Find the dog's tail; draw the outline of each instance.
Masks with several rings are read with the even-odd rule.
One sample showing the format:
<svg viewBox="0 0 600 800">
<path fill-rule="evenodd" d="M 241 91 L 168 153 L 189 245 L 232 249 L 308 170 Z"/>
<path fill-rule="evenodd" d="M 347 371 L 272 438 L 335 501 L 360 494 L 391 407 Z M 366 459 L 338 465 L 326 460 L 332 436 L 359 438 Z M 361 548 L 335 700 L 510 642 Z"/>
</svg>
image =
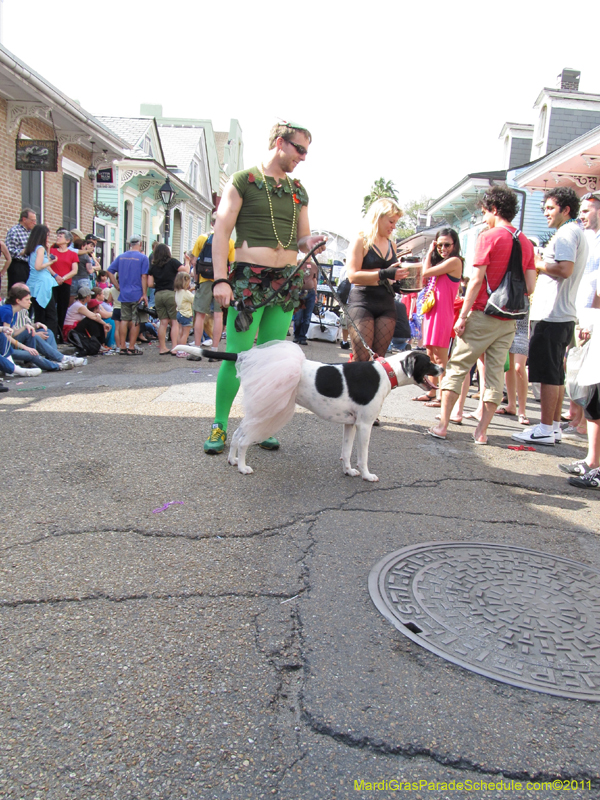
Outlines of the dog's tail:
<svg viewBox="0 0 600 800">
<path fill-rule="evenodd" d="M 295 409 L 295 399 L 305 358 L 301 348 L 291 342 L 279 341 L 259 346 L 241 354 L 237 364 L 237 371 L 244 393 L 244 404 L 245 416 L 241 424 L 240 446 L 262 441 L 278 432 L 293 416 Z"/>
<path fill-rule="evenodd" d="M 198 356 L 204 355 L 206 358 L 210 358 L 220 360 L 237 361 L 238 354 L 232 353 L 221 352 L 188 345 L 178 345 L 173 348 L 174 351 L 187 353 Z"/>
</svg>

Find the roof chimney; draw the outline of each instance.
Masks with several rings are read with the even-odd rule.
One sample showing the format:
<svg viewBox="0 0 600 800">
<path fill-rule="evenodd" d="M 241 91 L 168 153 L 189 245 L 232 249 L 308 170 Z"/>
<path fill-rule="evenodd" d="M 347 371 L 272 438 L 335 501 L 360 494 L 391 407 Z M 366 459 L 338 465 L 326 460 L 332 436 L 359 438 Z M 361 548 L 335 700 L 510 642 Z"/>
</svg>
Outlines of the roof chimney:
<svg viewBox="0 0 600 800">
<path fill-rule="evenodd" d="M 557 78 L 557 84 L 561 91 L 568 91 L 575 92 L 579 91 L 579 84 L 581 73 L 580 71 L 568 68 L 564 68 Z"/>
</svg>

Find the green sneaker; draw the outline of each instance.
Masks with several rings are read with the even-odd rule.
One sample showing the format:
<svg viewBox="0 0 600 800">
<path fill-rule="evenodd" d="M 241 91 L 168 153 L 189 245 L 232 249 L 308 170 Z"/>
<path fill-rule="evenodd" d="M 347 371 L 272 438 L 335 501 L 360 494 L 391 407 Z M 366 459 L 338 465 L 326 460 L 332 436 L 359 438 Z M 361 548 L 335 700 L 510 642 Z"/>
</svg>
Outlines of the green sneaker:
<svg viewBox="0 0 600 800">
<path fill-rule="evenodd" d="M 227 434 L 223 429 L 219 423 L 213 423 L 211 430 L 211 434 L 204 444 L 204 451 L 208 454 L 219 454 L 223 452 L 225 442 L 227 438 Z"/>
<path fill-rule="evenodd" d="M 259 443 L 259 447 L 266 450 L 275 450 L 279 449 L 280 445 L 279 441 L 274 437 L 270 437 L 263 441 L 264 442 Z"/>
</svg>

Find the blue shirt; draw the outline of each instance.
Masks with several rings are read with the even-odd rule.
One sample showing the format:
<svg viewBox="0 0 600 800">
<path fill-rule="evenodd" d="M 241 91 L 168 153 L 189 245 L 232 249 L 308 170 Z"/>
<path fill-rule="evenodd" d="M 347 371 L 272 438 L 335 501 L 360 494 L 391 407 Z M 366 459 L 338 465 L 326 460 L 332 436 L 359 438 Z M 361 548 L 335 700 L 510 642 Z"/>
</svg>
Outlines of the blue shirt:
<svg viewBox="0 0 600 800">
<path fill-rule="evenodd" d="M 146 255 L 138 251 L 128 251 L 119 255 L 108 268 L 108 272 L 113 274 L 118 273 L 118 280 L 120 289 L 119 302 L 138 302 L 141 298 L 143 294 L 142 275 L 147 275 L 149 268 L 149 261 Z"/>
<path fill-rule="evenodd" d="M 18 316 L 13 312 L 12 305 L 5 303 L 0 306 L 0 325 L 6 324 L 14 328 L 13 320 Z"/>
<path fill-rule="evenodd" d="M 35 270 L 35 263 L 38 251 L 41 248 L 44 252 L 44 264 L 49 262 L 45 249 L 42 245 L 38 245 L 33 253 L 30 254 L 29 259 L 30 272 L 27 282 L 29 288 L 32 296 L 42 308 L 46 308 L 52 296 L 52 288 L 59 285 L 46 268 L 39 270 Z"/>
</svg>

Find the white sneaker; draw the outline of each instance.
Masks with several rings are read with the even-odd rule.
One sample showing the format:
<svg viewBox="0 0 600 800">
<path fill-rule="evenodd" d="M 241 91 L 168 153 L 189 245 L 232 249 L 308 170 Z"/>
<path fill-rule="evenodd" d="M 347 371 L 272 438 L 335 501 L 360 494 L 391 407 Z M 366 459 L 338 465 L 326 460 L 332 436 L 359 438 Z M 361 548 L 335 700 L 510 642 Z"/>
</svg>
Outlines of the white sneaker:
<svg viewBox="0 0 600 800">
<path fill-rule="evenodd" d="M 66 358 L 59 362 L 59 370 L 61 371 L 70 370 L 74 368 L 75 364 L 71 361 L 68 361 Z"/>
<path fill-rule="evenodd" d="M 73 364 L 75 366 L 82 366 L 87 364 L 87 358 L 82 358 L 74 356 L 65 356 L 65 360 L 67 360 Z"/>
<path fill-rule="evenodd" d="M 534 444 L 549 446 L 554 446 L 555 442 L 555 433 L 545 434 L 541 431 L 539 424 L 528 428 L 518 433 L 512 435 L 512 439 L 521 443 Z"/>
<path fill-rule="evenodd" d="M 34 377 L 40 375 L 43 371 L 39 368 L 23 368 L 19 366 L 15 365 L 14 373 L 12 374 L 22 377 Z"/>
<path fill-rule="evenodd" d="M 213 344 L 213 340 L 211 339 L 207 339 L 203 341 L 202 340 L 201 347 L 211 348 Z"/>
<path fill-rule="evenodd" d="M 557 444 L 561 442 L 563 437 L 563 431 L 559 429 L 558 431 L 554 430 L 554 436 L 555 444 Z"/>
</svg>

